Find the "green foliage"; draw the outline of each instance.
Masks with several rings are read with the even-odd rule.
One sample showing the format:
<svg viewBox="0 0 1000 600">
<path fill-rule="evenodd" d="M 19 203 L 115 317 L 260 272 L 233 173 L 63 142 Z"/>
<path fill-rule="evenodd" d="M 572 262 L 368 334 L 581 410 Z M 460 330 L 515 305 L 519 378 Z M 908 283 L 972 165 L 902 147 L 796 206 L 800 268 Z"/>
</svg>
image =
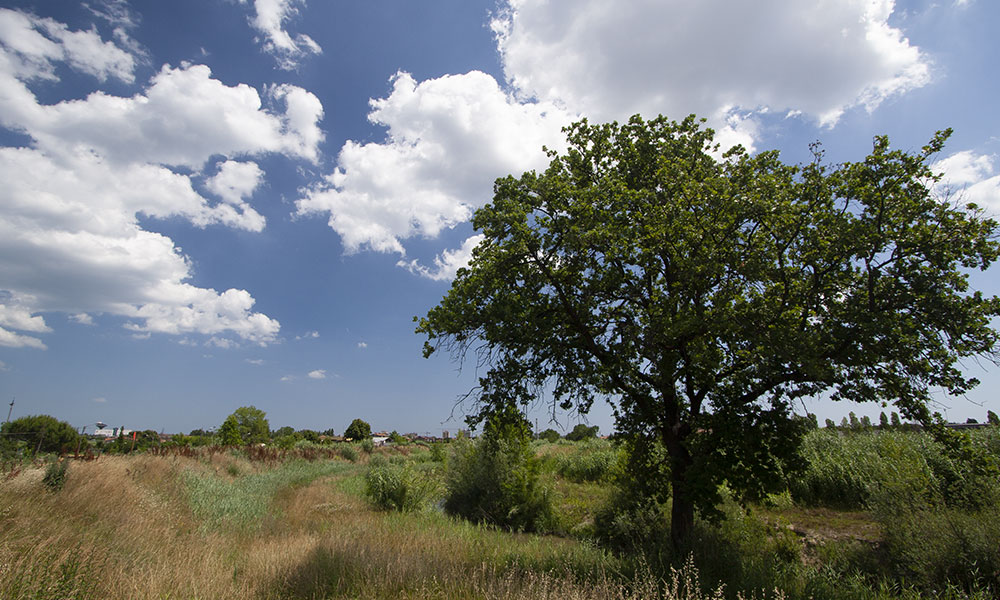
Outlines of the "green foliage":
<svg viewBox="0 0 1000 600">
<path fill-rule="evenodd" d="M 361 440 L 359 446 L 362 451 L 367 454 L 371 454 L 374 449 L 374 442 L 370 437 L 366 437 Z"/>
<path fill-rule="evenodd" d="M 22 448 L 28 453 L 43 452 L 63 453 L 73 451 L 76 447 L 80 437 L 73 426 L 48 415 L 38 415 L 22 417 L 6 423 L 0 428 L 1 438 L 9 449 L 17 446 L 17 442 L 23 442 Z"/>
<path fill-rule="evenodd" d="M 538 439 L 544 440 L 550 443 L 553 443 L 560 439 L 560 435 L 555 429 L 548 428 L 537 435 Z"/>
<path fill-rule="evenodd" d="M 594 442 L 585 446 L 578 451 L 559 455 L 556 459 L 556 472 L 561 476 L 567 479 L 578 483 L 587 482 L 608 482 L 616 477 L 619 469 L 623 462 L 622 451 L 612 446 L 608 443 L 598 443 Z"/>
<path fill-rule="evenodd" d="M 64 487 L 67 477 L 69 465 L 69 460 L 58 460 L 49 463 L 45 471 L 42 482 L 49 491 L 56 492 L 60 491 Z"/>
<path fill-rule="evenodd" d="M 293 435 L 295 432 L 294 428 L 288 426 L 284 426 L 270 433 L 272 438 L 276 439 L 287 436 Z"/>
<path fill-rule="evenodd" d="M 396 445 L 405 445 L 410 443 L 409 439 L 403 436 L 394 430 L 388 436 L 391 442 Z"/>
<path fill-rule="evenodd" d="M 945 506 L 974 508 L 1000 502 L 1000 483 L 994 477 L 978 472 L 975 464 L 952 455 L 927 432 L 890 429 L 847 434 L 823 429 L 812 432 L 804 439 L 803 455 L 809 467 L 789 479 L 788 486 L 796 502 L 808 505 L 820 505 L 846 509 L 862 509 L 889 502 L 922 509 Z M 1000 443 L 985 431 L 971 438 L 973 450 L 982 455 L 1000 457 Z"/>
<path fill-rule="evenodd" d="M 513 405 L 496 412 L 488 419 L 482 436 L 476 440 L 460 439 L 452 444 L 453 450 L 446 475 L 445 511 L 476 522 L 518 531 L 547 531 L 556 523 L 550 492 L 540 484 L 539 464 L 533 453 L 530 443 L 530 425 Z"/>
<path fill-rule="evenodd" d="M 349 444 L 342 444 L 339 448 L 340 453 L 342 457 L 351 462 L 355 462 L 358 460 L 359 456 L 357 448 L 353 445 Z"/>
<path fill-rule="evenodd" d="M 242 437 L 240 433 L 239 425 L 235 416 L 230 414 L 217 431 L 216 436 L 220 445 L 227 446 L 237 446 L 243 443 Z"/>
<path fill-rule="evenodd" d="M 216 436 L 220 445 L 235 445 L 258 444 L 267 442 L 270 437 L 270 429 L 265 412 L 253 406 L 245 406 L 237 409 L 228 417 L 216 432 Z"/>
<path fill-rule="evenodd" d="M 995 506 L 983 511 L 966 511 L 951 509 L 930 509 L 887 502 L 875 510 L 883 529 L 882 564 L 883 574 L 893 579 L 914 584 L 930 596 L 951 584 L 967 591 L 987 589 L 996 597 L 1000 592 L 1000 510 Z"/>
<path fill-rule="evenodd" d="M 673 498 L 672 537 L 677 541 L 692 534 L 695 507 L 714 508 L 720 482 L 729 481 L 738 497 L 751 499 L 773 490 L 795 464 L 800 427 L 790 425 L 792 400 L 827 391 L 832 399 L 896 404 L 907 418 L 930 423 L 931 387 L 960 395 L 979 383 L 961 372 L 961 357 L 992 355 L 999 341 L 990 319 L 1000 313 L 1000 300 L 969 291 L 967 270 L 988 268 L 998 257 L 997 224 L 974 206 L 958 207 L 931 194 L 934 176 L 929 166 L 951 132 L 941 132 L 916 153 L 892 150 L 886 137 L 876 137 L 871 154 L 859 161 L 827 166 L 817 146 L 811 164 L 784 165 L 776 151 L 750 154 L 738 146 L 719 158 L 712 134 L 694 116 L 677 123 L 661 117 L 647 122 L 637 116 L 625 124 L 590 125 L 586 120 L 567 127 L 567 151 L 550 153 L 549 169 L 496 180 L 493 201 L 477 211 L 472 224 L 484 235 L 468 268 L 460 270 L 445 298 L 420 321 L 416 332 L 426 335 L 425 356 L 441 348 L 463 358 L 470 349 L 487 347 L 488 365 L 475 394 L 481 408 L 471 421 L 484 419 L 501 405 L 532 402 L 547 384 L 557 405 L 585 413 L 599 396 L 615 401 L 618 431 L 632 436 L 656 436 L 667 451 Z"/>
<path fill-rule="evenodd" d="M 430 444 L 430 457 L 433 462 L 443 463 L 446 462 L 447 455 L 446 450 L 446 444 L 438 442 Z"/>
<path fill-rule="evenodd" d="M 371 463 L 365 477 L 365 495 L 374 506 L 382 510 L 393 510 L 405 512 L 419 510 L 425 507 L 438 490 L 438 482 L 432 475 L 419 471 L 410 464 L 404 465 L 393 464 L 377 456 Z"/>
<path fill-rule="evenodd" d="M 572 441 L 583 441 L 581 440 L 596 438 L 599 431 L 599 426 L 588 426 L 582 423 L 578 423 L 570 432 L 566 434 L 565 439 Z"/>
<path fill-rule="evenodd" d="M 371 427 L 367 422 L 359 418 L 353 420 L 344 433 L 344 437 L 350 440 L 360 441 L 371 437 Z"/>
</svg>

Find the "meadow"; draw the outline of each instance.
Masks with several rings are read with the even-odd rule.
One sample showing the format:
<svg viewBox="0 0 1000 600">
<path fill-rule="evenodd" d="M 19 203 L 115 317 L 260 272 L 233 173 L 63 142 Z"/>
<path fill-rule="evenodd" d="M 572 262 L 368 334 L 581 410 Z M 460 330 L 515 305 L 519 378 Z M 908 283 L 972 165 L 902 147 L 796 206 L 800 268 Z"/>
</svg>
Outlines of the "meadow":
<svg viewBox="0 0 1000 600">
<path fill-rule="evenodd" d="M 846 431 L 820 429 L 808 434 L 803 451 L 808 467 L 788 480 L 788 490 L 759 505 L 742 507 L 724 492 L 718 521 L 701 521 L 690 552 L 681 557 L 667 549 L 665 516 L 657 507 L 624 510 L 616 485 L 623 450 L 607 440 L 534 442 L 543 490 L 555 510 L 544 533 L 511 532 L 448 516 L 441 508 L 453 449 L 447 445 L 411 444 L 377 449 L 300 444 L 289 450 L 250 448 L 161 448 L 128 455 L 103 455 L 94 460 L 63 460 L 64 471 L 43 461 L 8 463 L 0 487 L 0 597 L 7 599 L 112 599 L 535 598 L 561 599 L 690 598 L 994 598 L 1000 588 L 1000 516 L 996 481 L 951 458 L 922 431 Z M 991 456 L 1000 453 L 1000 431 L 988 428 L 972 432 L 973 445 Z"/>
</svg>

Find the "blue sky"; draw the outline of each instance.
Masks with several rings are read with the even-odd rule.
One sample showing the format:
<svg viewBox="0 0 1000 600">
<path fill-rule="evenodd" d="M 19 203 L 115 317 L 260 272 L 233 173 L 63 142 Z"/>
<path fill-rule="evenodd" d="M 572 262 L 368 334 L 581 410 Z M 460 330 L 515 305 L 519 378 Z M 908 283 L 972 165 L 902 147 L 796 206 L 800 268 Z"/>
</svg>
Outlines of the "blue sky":
<svg viewBox="0 0 1000 600">
<path fill-rule="evenodd" d="M 756 150 L 778 148 L 788 162 L 807 160 L 809 142 L 822 141 L 831 161 L 859 159 L 870 150 L 873 135 L 887 134 L 897 148 L 918 149 L 940 128 L 956 130 L 936 167 L 951 191 L 1000 213 L 1000 117 L 996 112 L 999 6 L 985 0 L 846 0 L 828 3 L 649 0 L 477 0 L 334 2 L 314 0 L 224 0 L 25 2 L 7 0 L 0 4 L 0 310 L 0 402 L 16 399 L 14 415 L 49 413 L 79 426 L 98 422 L 172 432 L 215 426 L 238 406 L 253 404 L 267 412 L 272 426 L 342 430 L 357 416 L 380 429 L 436 433 L 462 426 L 455 399 L 474 383 L 474 365 L 459 369 L 444 356 L 423 360 L 412 320 L 437 303 L 476 242 L 469 215 L 489 200 L 495 177 L 545 167 L 541 146 L 560 148 L 560 127 L 583 116 L 598 122 L 635 115 L 706 116 L 724 144 L 741 143 Z M 998 371 L 971 361 L 966 367 L 984 383 L 965 398 L 941 398 L 939 408 L 953 421 L 1000 411 Z M 805 408 L 838 421 L 850 410 L 875 416 L 879 408 L 816 401 Z M 972 275 L 973 285 L 991 294 L 1000 292 L 995 269 Z M 589 421 L 611 432 L 610 410 L 596 406 Z M 558 415 L 557 429 L 578 422 L 573 415 Z M 544 428 L 548 418 L 543 406 L 533 413 Z"/>
</svg>

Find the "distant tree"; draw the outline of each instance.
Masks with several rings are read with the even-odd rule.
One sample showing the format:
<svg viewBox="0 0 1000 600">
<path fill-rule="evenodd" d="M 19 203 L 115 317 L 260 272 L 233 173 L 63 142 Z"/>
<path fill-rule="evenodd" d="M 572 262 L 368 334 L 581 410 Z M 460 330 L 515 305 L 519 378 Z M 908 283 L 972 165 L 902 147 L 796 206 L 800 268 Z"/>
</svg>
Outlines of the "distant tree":
<svg viewBox="0 0 1000 600">
<path fill-rule="evenodd" d="M 196 437 L 211 436 L 211 433 L 199 428 L 200 429 L 195 429 L 190 431 L 188 435 L 192 437 Z"/>
<path fill-rule="evenodd" d="M 357 441 L 371 438 L 371 427 L 367 422 L 359 418 L 353 420 L 344 433 L 344 437 Z"/>
<path fill-rule="evenodd" d="M 270 429 L 265 412 L 251 405 L 238 408 L 227 419 L 227 423 L 231 418 L 235 425 L 239 439 L 238 444 L 254 444 L 266 442 L 270 436 Z M 225 439 L 234 440 L 231 432 L 227 430 Z"/>
<path fill-rule="evenodd" d="M 987 422 L 991 425 L 1000 425 L 1000 417 L 996 413 L 991 410 L 988 410 L 987 415 Z"/>
<path fill-rule="evenodd" d="M 807 413 L 807 417 L 809 424 L 810 429 L 818 429 L 819 425 L 818 424 L 818 419 L 816 413 Z"/>
<path fill-rule="evenodd" d="M 828 429 L 832 429 L 836 428 L 836 426 L 835 422 L 831 419 L 827 418 L 826 420 L 825 418 L 825 427 Z"/>
<path fill-rule="evenodd" d="M 398 431 L 393 430 L 389 435 L 390 441 L 394 444 L 399 445 L 403 445 L 407 444 L 411 441 L 405 437 L 397 432 Z"/>
<path fill-rule="evenodd" d="M 967 418 L 966 423 L 969 424 L 978 424 L 978 421 L 974 418 L 970 418 Z"/>
<path fill-rule="evenodd" d="M 890 416 L 890 420 L 892 428 L 898 428 L 901 426 L 901 422 L 899 414 L 897 412 L 893 411 Z"/>
<path fill-rule="evenodd" d="M 216 432 L 216 436 L 220 445 L 227 446 L 238 446 L 243 444 L 243 439 L 240 433 L 240 427 L 237 418 L 231 414 L 226 419 Z"/>
<path fill-rule="evenodd" d="M 890 425 L 889 420 L 887 416 L 883 410 L 879 417 L 879 429 L 888 429 Z"/>
<path fill-rule="evenodd" d="M 572 431 L 566 434 L 565 439 L 572 441 L 579 441 L 590 438 L 596 438 L 599 431 L 599 426 L 588 426 L 582 423 L 580 423 L 573 427 Z"/>
<path fill-rule="evenodd" d="M 294 427 L 287 426 L 283 426 L 271 432 L 271 438 L 276 439 L 282 437 L 291 435 L 295 433 Z"/>
<path fill-rule="evenodd" d="M 849 420 L 849 424 L 851 429 L 861 429 L 861 423 L 854 412 L 850 411 L 848 416 Z"/>
<path fill-rule="evenodd" d="M 332 427 L 321 432 L 321 435 L 325 436 L 332 437 L 335 435 L 335 431 Z"/>
<path fill-rule="evenodd" d="M 550 443 L 557 441 L 562 436 L 555 430 L 550 428 L 540 432 L 536 438 L 544 440 Z"/>
<path fill-rule="evenodd" d="M 871 429 L 873 426 L 871 419 L 866 415 L 861 418 L 861 429 Z"/>
<path fill-rule="evenodd" d="M 297 430 L 296 434 L 302 439 L 315 443 L 319 442 L 320 434 L 313 430 L 307 429 Z"/>
<path fill-rule="evenodd" d="M 841 429 L 847 429 L 849 428 L 849 424 L 848 420 L 845 416 L 841 421 L 840 426 Z"/>
<path fill-rule="evenodd" d="M 79 435 L 74 427 L 49 415 L 38 415 L 19 418 L 4 424 L 0 430 L 5 444 L 10 448 L 18 446 L 17 442 L 23 442 L 22 446 L 28 453 L 43 452 L 68 452 L 75 449 Z"/>
</svg>

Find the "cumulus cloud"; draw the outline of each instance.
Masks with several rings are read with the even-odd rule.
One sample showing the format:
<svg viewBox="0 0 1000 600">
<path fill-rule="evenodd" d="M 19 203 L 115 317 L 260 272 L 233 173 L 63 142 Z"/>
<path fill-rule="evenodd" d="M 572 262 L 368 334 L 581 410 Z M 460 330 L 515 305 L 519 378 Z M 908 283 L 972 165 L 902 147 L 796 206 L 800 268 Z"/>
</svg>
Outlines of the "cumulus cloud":
<svg viewBox="0 0 1000 600">
<path fill-rule="evenodd" d="M 127 99 L 99 91 L 79 100 L 41 104 L 28 86 L 37 79 L 55 79 L 59 62 L 101 80 L 111 76 L 131 82 L 133 63 L 125 58 L 131 56 L 111 42 L 102 42 L 96 32 L 71 32 L 64 25 L 14 11 L 0 10 L 0 124 L 31 137 L 30 146 L 0 148 L 0 303 L 8 315 L 28 315 L 39 321 L 8 322 L 0 335 L 0 345 L 45 347 L 38 338 L 13 332 L 32 332 L 30 324 L 40 322 L 40 315 L 51 310 L 78 316 L 72 318 L 87 323 L 89 313 L 105 313 L 126 318 L 126 325 L 140 339 L 153 333 L 214 335 L 210 343 L 229 346 L 229 334 L 260 345 L 276 340 L 278 321 L 252 310 L 255 302 L 249 292 L 237 289 L 220 291 L 190 285 L 191 263 L 167 236 L 143 229 L 139 218 L 183 218 L 196 227 L 223 226 L 259 232 L 265 225 L 263 217 L 247 202 L 264 175 L 251 156 L 279 153 L 298 160 L 315 161 L 322 138 L 318 123 L 323 108 L 315 96 L 290 84 L 264 89 L 263 96 L 245 84 L 229 86 L 213 78 L 208 66 L 185 64 L 175 68 L 165 65 L 142 91 Z M 210 201 L 197 191 L 201 185 L 219 199 Z M 242 160 L 224 159 L 216 168 L 211 163 L 217 157 L 239 156 Z M 211 178 L 201 174 L 209 166 Z"/>
<path fill-rule="evenodd" d="M 56 79 L 55 64 L 65 62 L 74 69 L 103 81 L 110 77 L 126 82 L 133 82 L 135 61 L 131 54 L 111 42 L 102 40 L 96 30 L 82 31 L 71 31 L 67 26 L 52 19 L 39 17 L 0 7 L 0 69 L 26 79 Z"/>
<path fill-rule="evenodd" d="M 966 150 L 951 155 L 933 164 L 930 169 L 941 175 L 941 179 L 935 187 L 938 193 L 951 196 L 964 203 L 974 203 L 996 215 L 1000 215 L 1000 174 L 996 174 L 997 157 L 993 155 L 978 155 L 971 151 Z"/>
<path fill-rule="evenodd" d="M 318 380 L 325 379 L 327 376 L 325 370 L 321 369 L 317 369 L 309 372 L 308 375 L 309 378 Z"/>
<path fill-rule="evenodd" d="M 474 248 L 484 239 L 484 235 L 475 235 L 466 239 L 462 246 L 454 250 L 446 250 L 434 258 L 434 267 L 429 267 L 419 264 L 418 260 L 404 261 L 399 261 L 398 265 L 406 268 L 412 272 L 433 280 L 444 281 L 449 281 L 455 278 L 459 269 L 467 267 L 471 259 Z"/>
<path fill-rule="evenodd" d="M 824 125 L 833 125 L 845 110 L 860 105 L 872 110 L 888 97 L 926 84 L 930 76 L 926 58 L 889 22 L 894 0 L 847 0 L 840 2 L 807 3 L 796 0 L 734 4 L 725 0 L 604 2 L 597 0 L 510 0 L 492 21 L 506 77 L 522 96 L 561 103 L 596 120 L 623 119 L 637 112 L 649 117 L 662 114 L 678 119 L 693 112 L 714 119 L 717 125 L 726 126 L 725 117 L 735 110 L 803 111 Z"/>
<path fill-rule="evenodd" d="M 253 5 L 254 13 L 250 20 L 251 25 L 263 35 L 263 48 L 276 59 L 279 68 L 286 70 L 295 69 L 303 58 L 311 54 L 322 54 L 322 47 L 306 34 L 291 35 L 285 28 L 286 23 L 296 16 L 298 12 L 296 5 L 305 6 L 305 0 L 254 0 Z"/>
<path fill-rule="evenodd" d="M 429 267 L 406 256 L 405 241 L 413 237 L 433 238 L 466 219 L 490 197 L 494 177 L 545 167 L 542 145 L 559 150 L 562 144 L 561 127 L 583 115 L 594 121 L 623 120 L 638 112 L 650 118 L 660 113 L 679 120 L 692 112 L 708 118 L 722 147 L 741 144 L 752 150 L 765 114 L 794 116 L 833 127 L 845 111 L 859 107 L 872 111 L 889 98 L 927 84 L 931 73 L 929 59 L 889 22 L 894 0 L 851 0 L 817 3 L 783 0 L 735 5 L 725 0 L 686 1 L 506 0 L 491 21 L 505 75 L 505 86 L 479 71 L 418 81 L 406 73 L 397 73 L 389 96 L 371 101 L 370 121 L 386 128 L 385 140 L 366 143 L 347 141 L 339 153 L 336 169 L 321 182 L 305 190 L 297 203 L 297 215 L 327 215 L 329 226 L 339 234 L 347 254 L 366 249 L 403 255 L 397 264 L 421 276 L 446 280 L 467 260 L 472 245 L 442 252 Z"/>
<path fill-rule="evenodd" d="M 451 75 L 418 83 L 408 73 L 398 73 L 393 79 L 393 90 L 387 98 L 372 100 L 369 121 L 387 127 L 386 142 L 361 144 L 350 140 L 340 150 L 337 169 L 320 183 L 308 189 L 296 204 L 298 214 L 329 214 L 329 226 L 339 234 L 348 254 L 363 249 L 406 254 L 401 240 L 414 236 L 435 237 L 442 231 L 470 218 L 472 211 L 490 200 L 493 180 L 500 176 L 543 167 L 548 163 L 541 147 L 561 145 L 561 128 L 572 120 L 569 114 L 550 103 L 521 103 L 505 92 L 491 76 L 475 71 L 462 75 Z"/>
</svg>

